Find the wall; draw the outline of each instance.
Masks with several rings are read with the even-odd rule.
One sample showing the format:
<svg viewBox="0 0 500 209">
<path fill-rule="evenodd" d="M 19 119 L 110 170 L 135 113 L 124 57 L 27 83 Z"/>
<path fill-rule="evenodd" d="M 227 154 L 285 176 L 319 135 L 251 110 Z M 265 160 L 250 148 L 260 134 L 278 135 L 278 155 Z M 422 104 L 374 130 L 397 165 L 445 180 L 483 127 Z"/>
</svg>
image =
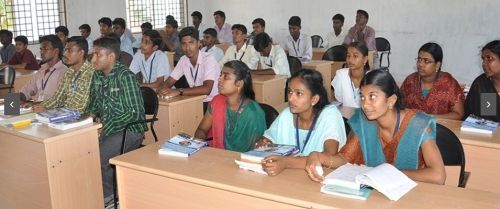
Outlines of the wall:
<svg viewBox="0 0 500 209">
<path fill-rule="evenodd" d="M 345 31 L 355 23 L 355 13 L 357 9 L 364 9 L 371 15 L 368 24 L 376 30 L 376 36 L 386 37 L 391 43 L 392 50 L 390 70 L 397 80 L 401 80 L 410 73 L 414 71 L 418 48 L 425 43 L 431 41 L 439 43 L 443 48 L 444 53 L 443 70 L 451 72 L 458 81 L 464 83 L 469 83 L 482 72 L 480 58 L 480 48 L 489 41 L 500 38 L 500 29 L 498 25 L 496 11 L 500 10 L 500 1 L 488 0 L 467 1 L 463 0 L 422 0 L 418 1 L 378 0 L 367 1 L 357 0 L 346 1 L 338 0 L 316 0 L 312 1 L 294 0 L 254 0 L 250 1 L 236 0 L 220 0 L 209 3 L 205 0 L 189 0 L 188 14 L 198 9 L 204 16 L 205 25 L 213 25 L 212 13 L 219 9 L 225 11 L 229 23 L 242 23 L 251 31 L 251 21 L 259 16 L 266 20 L 266 30 L 276 41 L 281 41 L 288 32 L 287 23 L 290 16 L 297 15 L 302 18 L 302 32 L 311 35 L 317 34 L 325 37 L 327 32 L 331 29 L 331 17 L 338 12 L 347 17 L 344 26 Z"/>
</svg>

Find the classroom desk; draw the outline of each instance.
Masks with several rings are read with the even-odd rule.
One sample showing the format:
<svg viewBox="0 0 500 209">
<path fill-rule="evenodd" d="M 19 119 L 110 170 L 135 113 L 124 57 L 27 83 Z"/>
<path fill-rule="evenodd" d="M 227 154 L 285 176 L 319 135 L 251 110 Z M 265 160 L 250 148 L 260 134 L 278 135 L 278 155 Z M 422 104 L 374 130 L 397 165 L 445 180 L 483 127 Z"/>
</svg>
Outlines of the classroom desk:
<svg viewBox="0 0 500 209">
<path fill-rule="evenodd" d="M 75 130 L 62 131 L 50 128 L 46 125 L 33 125 L 23 129 L 16 129 L 0 126 L 0 208 L 17 209 L 79 209 L 104 208 L 101 174 L 100 169 L 100 160 L 97 129 L 102 126 L 98 124 L 85 126 Z"/>
<path fill-rule="evenodd" d="M 23 86 L 30 80 L 35 72 L 37 72 L 37 71 L 21 69 L 16 69 L 16 77 L 14 83 L 14 88 L 12 91 L 12 92 L 16 92 L 20 91 Z M 4 89 L 0 90 L 0 98 L 3 98 L 8 93 L 8 89 Z"/>
<path fill-rule="evenodd" d="M 175 66 L 174 65 L 174 56 L 175 52 L 170 52 L 166 51 L 165 53 L 167 57 L 169 64 L 170 69 L 170 73 L 172 72 Z M 166 78 L 165 79 L 166 81 Z"/>
<path fill-rule="evenodd" d="M 462 122 L 457 120 L 437 119 L 437 122 L 451 130 L 458 137 L 462 144 L 465 152 L 466 171 L 470 173 L 466 186 L 468 188 L 494 192 L 499 192 L 498 188 L 500 188 L 500 181 L 498 181 L 498 173 L 500 170 L 500 128 L 497 128 L 495 132 L 491 135 L 485 134 L 479 134 L 467 132 L 462 132 L 460 129 Z M 355 108 L 341 106 L 339 109 L 343 116 L 347 118 L 350 118 Z"/>
<path fill-rule="evenodd" d="M 330 81 L 332 70 L 332 61 L 313 60 L 309 62 L 302 63 L 304 69 L 311 69 L 320 72 L 323 78 L 323 85 L 326 90 L 328 96 L 328 100 L 331 101 L 333 100 L 333 96 L 331 86 L 331 79 Z"/>
<path fill-rule="evenodd" d="M 312 51 L 313 51 L 312 60 L 322 60 L 322 58 L 324 54 L 328 49 L 326 48 L 313 48 Z"/>
<path fill-rule="evenodd" d="M 180 132 L 184 132 L 193 136 L 203 116 L 203 100 L 206 96 L 199 96 L 178 96 L 167 99 L 160 99 L 159 104 L 158 114 L 157 116 L 159 120 L 155 122 L 154 126 L 159 142 L 170 138 Z M 144 144 L 149 144 L 155 141 L 150 130 L 146 132 Z M 148 128 L 149 130 L 149 123 Z"/>
<path fill-rule="evenodd" d="M 349 208 L 357 209 L 381 208 L 498 208 L 500 204 L 500 194 L 483 191 L 471 190 L 455 187 L 435 185 L 421 183 L 397 202 L 391 201 L 380 193 L 376 191 L 365 201 L 356 200 L 338 197 L 320 193 L 320 184 L 309 180 L 303 169 L 287 169 L 275 178 L 239 169 L 234 160 L 239 158 L 239 153 L 213 148 L 204 148 L 188 158 L 171 157 L 158 154 L 159 143 L 113 158 L 109 161 L 117 166 L 117 178 L 121 209 L 131 209 L 146 208 L 150 209 L 171 208 L 181 209 L 240 208 Z"/>
<path fill-rule="evenodd" d="M 286 76 L 276 75 L 258 75 L 252 74 L 252 84 L 255 94 L 255 100 L 260 103 L 264 103 L 270 105 L 277 110 L 281 107 L 284 102 L 285 86 L 287 78 Z"/>
</svg>

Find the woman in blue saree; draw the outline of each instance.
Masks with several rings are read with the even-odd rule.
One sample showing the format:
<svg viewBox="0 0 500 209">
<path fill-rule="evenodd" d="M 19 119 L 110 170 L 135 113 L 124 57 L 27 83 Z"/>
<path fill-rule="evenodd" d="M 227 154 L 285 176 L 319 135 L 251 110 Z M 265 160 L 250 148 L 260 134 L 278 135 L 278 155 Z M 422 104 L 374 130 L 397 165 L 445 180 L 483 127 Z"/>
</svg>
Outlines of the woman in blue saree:
<svg viewBox="0 0 500 209">
<path fill-rule="evenodd" d="M 404 109 L 401 99 L 401 93 L 394 80 L 388 72 L 381 70 L 373 70 L 366 74 L 361 83 L 361 109 L 357 109 L 348 122 L 352 129 L 345 146 L 337 154 L 326 157 L 317 153 L 313 153 L 309 156 L 306 167 L 309 177 L 315 181 L 322 181 L 323 178 L 316 173 L 315 166 L 320 164 L 326 167 L 335 168 L 347 163 L 362 164 L 372 167 L 385 163 L 390 163 L 400 170 L 413 180 L 438 184 L 444 184 L 446 177 L 444 166 L 440 153 L 435 141 L 436 133 L 435 119 L 425 113 L 410 109 Z"/>
</svg>

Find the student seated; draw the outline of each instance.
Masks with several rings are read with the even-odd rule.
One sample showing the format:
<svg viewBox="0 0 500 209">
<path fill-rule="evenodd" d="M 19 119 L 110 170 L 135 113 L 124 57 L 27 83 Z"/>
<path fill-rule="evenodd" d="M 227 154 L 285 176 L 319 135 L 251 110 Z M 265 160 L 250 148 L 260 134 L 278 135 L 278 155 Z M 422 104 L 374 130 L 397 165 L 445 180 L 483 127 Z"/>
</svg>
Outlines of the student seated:
<svg viewBox="0 0 500 209">
<path fill-rule="evenodd" d="M 291 75 L 288 61 L 287 56 L 284 50 L 278 45 L 273 45 L 272 41 L 267 33 L 263 32 L 255 36 L 254 41 L 254 47 L 257 52 L 261 55 L 259 57 L 261 69 L 253 70 L 252 73 L 257 74 L 284 75 L 290 77 Z"/>
<path fill-rule="evenodd" d="M 337 70 L 335 76 L 330 84 L 332 85 L 335 99 L 340 102 L 345 106 L 352 107 L 359 107 L 360 102 L 359 89 L 360 83 L 363 78 L 365 74 L 370 68 L 368 64 L 368 49 L 364 43 L 358 42 L 353 42 L 348 46 L 347 51 L 347 56 L 346 60 L 347 62 L 348 68 L 345 68 Z"/>
<path fill-rule="evenodd" d="M 333 31 L 329 32 L 326 36 L 326 40 L 323 46 L 327 49 L 337 45 L 342 45 L 344 41 L 347 34 L 346 30 L 342 30 L 345 18 L 342 14 L 336 14 L 332 17 L 332 21 Z"/>
<path fill-rule="evenodd" d="M 0 42 L 2 45 L 2 47 L 0 49 L 0 54 L 1 62 L 0 64 L 7 64 L 8 61 L 13 57 L 16 52 L 15 46 L 12 44 L 12 40 L 13 36 L 12 32 L 8 30 L 3 29 L 1 30 L 0 31 Z"/>
<path fill-rule="evenodd" d="M 465 110 L 464 119 L 468 117 L 471 114 L 493 121 L 500 122 L 500 40 L 495 40 L 488 43 L 483 47 L 481 51 L 482 65 L 484 73 L 477 77 L 473 82 L 468 93 L 467 98 L 465 102 Z M 481 103 L 481 95 L 484 95 L 486 93 L 492 93 L 496 95 L 496 114 L 483 114 L 481 110 L 485 103 Z"/>
<path fill-rule="evenodd" d="M 284 50 L 286 50 L 290 56 L 296 57 L 303 61 L 311 61 L 312 57 L 312 40 L 308 35 L 301 33 L 301 21 L 300 17 L 296 16 L 292 16 L 288 22 L 289 34 L 286 38 L 282 44 Z"/>
<path fill-rule="evenodd" d="M 214 45 L 217 41 L 217 32 L 214 28 L 209 28 L 204 31 L 203 32 L 203 49 L 202 47 L 200 51 L 207 52 L 213 55 L 217 62 L 220 62 L 224 56 L 224 52 L 222 51 L 223 50 Z"/>
<path fill-rule="evenodd" d="M 61 40 L 55 35 L 48 35 L 40 38 L 40 52 L 43 63 L 40 68 L 24 86 L 20 89 L 21 97 L 21 101 L 25 101 L 33 99 L 38 102 L 41 102 L 52 97 L 56 91 L 59 83 L 67 69 L 66 65 L 60 60 L 63 53 L 63 46 Z"/>
<path fill-rule="evenodd" d="M 203 16 L 200 11 L 195 11 L 191 13 L 193 27 L 200 32 L 200 36 L 203 36 L 203 33 L 207 28 L 203 22 L 202 23 L 203 17 Z M 217 37 L 216 38 L 217 40 Z"/>
<path fill-rule="evenodd" d="M 255 36 L 261 33 L 265 32 L 265 20 L 261 18 L 257 18 L 252 21 L 252 26 L 253 30 L 250 35 L 247 39 L 248 39 L 247 44 L 252 45 L 254 45 L 254 42 Z"/>
<path fill-rule="evenodd" d="M 265 114 L 258 103 L 254 101 L 255 95 L 252 86 L 252 80 L 250 70 L 245 63 L 237 60 L 233 60 L 225 63 L 219 78 L 219 95 L 215 96 L 210 105 L 195 133 L 195 137 L 202 139 L 206 139 L 210 131 L 213 138 L 210 145 L 216 148 L 226 149 L 239 152 L 245 152 L 251 150 L 257 139 L 261 137 L 266 128 Z"/>
<path fill-rule="evenodd" d="M 419 49 L 416 61 L 417 72 L 410 74 L 404 81 L 401 87 L 402 94 L 404 103 L 407 108 L 416 109 L 423 111 L 436 117 L 442 118 L 459 120 L 463 117 L 464 107 L 464 95 L 461 87 L 451 74 L 441 71 L 443 53 L 441 47 L 435 43 L 426 43 Z"/>
<path fill-rule="evenodd" d="M 353 42 L 362 42 L 367 46 L 370 51 L 374 51 L 373 56 L 373 66 L 369 66 L 373 69 L 379 68 L 379 62 L 378 55 L 376 47 L 375 34 L 375 30 L 371 27 L 367 25 L 369 19 L 369 15 L 366 11 L 362 10 L 357 10 L 356 15 L 356 21 L 355 25 L 348 30 L 346 36 L 344 40 L 344 45 L 348 45 Z"/>
<path fill-rule="evenodd" d="M 174 52 L 174 64 L 175 64 L 179 61 L 183 54 L 182 52 L 179 35 L 178 28 L 178 24 L 176 20 L 172 18 L 167 18 L 166 23 L 165 30 L 160 32 L 162 38 L 164 46 L 160 49 L 164 51 Z"/>
<path fill-rule="evenodd" d="M 9 60 L 8 65 L 9 65 L 17 69 L 35 70 L 39 70 L 39 66 L 32 52 L 27 48 L 28 44 L 28 40 L 26 36 L 18 36 L 14 39 L 15 41 L 15 46 L 16 52 L 14 56 Z"/>
<path fill-rule="evenodd" d="M 278 117 L 272 124 L 270 128 L 264 132 L 263 138 L 256 143 L 256 147 L 261 147 L 272 143 L 279 144 L 294 145 L 299 148 L 301 156 L 293 157 L 270 156 L 263 159 L 262 166 L 269 176 L 275 176 L 281 172 L 286 168 L 305 168 L 307 156 L 314 151 L 320 152 L 324 157 L 336 154 L 341 147 L 344 146 L 346 139 L 344 123 L 340 113 L 335 105 L 329 105 L 328 99 L 323 85 L 321 74 L 317 71 L 305 69 L 293 75 L 290 82 L 288 91 L 289 107 L 282 111 Z"/>
<path fill-rule="evenodd" d="M 130 70 L 135 74 L 141 73 L 142 77 L 141 84 L 139 85 L 149 87 L 153 89 L 158 88 L 165 79 L 167 77 L 170 75 L 170 67 L 168 59 L 164 52 L 163 53 L 160 49 L 162 41 L 159 32 L 154 30 L 148 30 L 143 33 L 141 44 L 141 50 L 134 55 L 132 62 L 130 66 Z"/>
<path fill-rule="evenodd" d="M 42 112 L 46 110 L 60 107 L 64 107 L 81 113 L 85 113 L 90 100 L 90 93 L 91 83 L 95 70 L 93 66 L 86 60 L 88 52 L 88 44 L 86 39 L 81 36 L 74 36 L 68 39 L 64 51 L 63 57 L 65 64 L 70 67 L 64 74 L 62 79 L 59 83 L 56 91 L 54 95 L 41 103 L 33 106 L 34 112 Z"/>
<path fill-rule="evenodd" d="M 67 27 L 65 26 L 59 26 L 55 28 L 55 34 L 61 41 L 63 45 L 63 48 L 66 45 L 67 39 L 69 35 L 69 31 Z"/>
<path fill-rule="evenodd" d="M 245 26 L 240 24 L 233 24 L 232 29 L 233 45 L 229 46 L 226 51 L 224 56 L 219 63 L 222 67 L 226 62 L 233 60 L 237 60 L 242 61 L 251 69 L 257 69 L 259 58 L 256 53 L 255 48 L 251 45 L 247 45 L 247 41 L 246 39 L 247 35 L 247 30 Z"/>
<path fill-rule="evenodd" d="M 101 35 L 96 38 L 96 40 L 103 37 L 108 35 L 113 32 L 112 25 L 112 20 L 108 17 L 102 17 L 102 18 L 98 20 L 99 27 Z"/>
<path fill-rule="evenodd" d="M 229 44 L 229 46 L 232 42 L 232 25 L 228 23 L 224 22 L 226 21 L 226 17 L 224 12 L 219 10 L 213 13 L 215 25 L 213 28 L 217 31 L 218 37 L 218 42 L 221 44 Z"/>
<path fill-rule="evenodd" d="M 328 156 L 317 152 L 311 153 L 307 160 L 306 171 L 312 180 L 320 182 L 324 178 L 316 173 L 315 166 L 320 165 L 334 169 L 347 163 L 356 164 L 362 164 L 372 167 L 385 163 L 392 164 L 413 180 L 418 181 L 439 184 L 445 184 L 446 174 L 441 156 L 435 141 L 436 137 L 436 123 L 433 117 L 417 110 L 405 109 L 401 99 L 401 94 L 397 85 L 393 78 L 386 70 L 372 70 L 367 73 L 361 82 L 361 109 L 357 108 L 348 122 L 352 130 L 344 147 L 337 154 Z"/>
<path fill-rule="evenodd" d="M 125 126 L 129 123 L 141 120 L 144 120 L 145 114 L 143 98 L 137 81 L 133 73 L 117 60 L 120 50 L 120 43 L 119 39 L 104 37 L 94 41 L 93 48 L 92 63 L 96 70 L 92 80 L 90 105 L 89 103 L 88 112 L 99 118 L 102 124 L 102 128 L 99 135 L 99 146 L 101 170 L 102 180 L 105 200 L 111 200 L 113 196 L 113 169 L 109 163 L 109 159 L 119 155 L 121 151 L 122 142 Z M 145 123 L 141 123 L 130 126 L 126 131 L 124 148 L 126 152 L 138 148 L 142 143 L 147 127 Z"/>
<path fill-rule="evenodd" d="M 83 24 L 79 26 L 80 35 L 87 40 L 88 46 L 88 52 L 91 52 L 92 50 L 93 39 L 90 36 L 91 32 L 91 28 L 90 25 L 86 24 Z"/>
<path fill-rule="evenodd" d="M 127 53 L 132 56 L 134 55 L 132 46 L 132 42 L 130 38 L 125 34 L 126 26 L 126 21 L 122 18 L 115 18 L 112 23 L 112 28 L 114 33 L 117 34 L 120 40 L 120 50 Z"/>
<path fill-rule="evenodd" d="M 221 71 L 220 66 L 215 59 L 210 53 L 199 51 L 199 32 L 193 27 L 186 27 L 180 31 L 179 36 L 181 42 L 184 55 L 171 73 L 169 78 L 163 83 L 159 90 L 159 93 L 164 96 L 191 95 L 189 96 L 198 95 L 208 95 L 204 100 L 204 109 L 206 110 L 207 105 L 218 92 L 218 79 Z M 190 88 L 184 88 L 172 89 L 172 87 L 183 75 L 184 75 Z"/>
</svg>

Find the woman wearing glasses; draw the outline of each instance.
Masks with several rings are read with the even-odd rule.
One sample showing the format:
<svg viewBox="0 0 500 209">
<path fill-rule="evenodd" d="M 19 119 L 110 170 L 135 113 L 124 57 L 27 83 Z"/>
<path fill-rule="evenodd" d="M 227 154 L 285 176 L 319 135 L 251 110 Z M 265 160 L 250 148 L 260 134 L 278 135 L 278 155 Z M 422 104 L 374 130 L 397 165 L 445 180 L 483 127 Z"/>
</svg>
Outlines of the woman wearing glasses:
<svg viewBox="0 0 500 209">
<path fill-rule="evenodd" d="M 459 84 L 451 74 L 441 71 L 443 53 L 441 48 L 438 44 L 430 42 L 423 45 L 419 50 L 416 62 L 417 71 L 409 75 L 404 81 L 401 87 L 404 105 L 411 109 L 416 109 L 421 110 L 436 117 L 442 118 L 459 120 L 463 117 L 464 111 L 464 98 L 463 90 Z"/>
</svg>

